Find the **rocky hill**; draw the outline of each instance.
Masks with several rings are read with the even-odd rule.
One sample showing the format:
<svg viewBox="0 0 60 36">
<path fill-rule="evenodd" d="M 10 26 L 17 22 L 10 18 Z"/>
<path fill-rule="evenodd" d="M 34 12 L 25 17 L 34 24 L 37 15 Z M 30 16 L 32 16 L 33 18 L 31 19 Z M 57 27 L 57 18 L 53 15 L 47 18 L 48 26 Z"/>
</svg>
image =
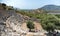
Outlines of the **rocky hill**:
<svg viewBox="0 0 60 36">
<path fill-rule="evenodd" d="M 38 22 L 36 22 L 35 20 L 32 20 L 32 18 L 28 18 L 29 17 L 23 16 L 24 15 L 18 14 L 14 12 L 14 13 L 11 12 L 11 14 L 9 12 L 6 12 L 4 11 L 4 13 L 1 13 L 2 15 L 1 17 L 4 16 L 4 17 L 7 17 L 7 15 L 10 17 L 6 18 L 6 20 L 4 22 L 0 22 L 0 32 L 1 33 L 0 36 L 28 36 L 28 35 L 31 35 L 33 36 L 36 35 L 37 36 L 42 34 L 39 34 L 41 30 L 43 32 L 43 30 L 41 26 Z M 34 23 L 37 24 L 35 27 L 37 27 L 38 30 L 39 31 L 39 33 L 37 32 L 37 33 L 32 33 L 32 32 L 29 32 L 29 30 L 27 28 L 26 24 L 23 24 L 23 23 L 26 23 L 27 20 L 35 21 Z M 24 27 L 24 25 L 26 26 L 26 28 Z M 39 26 L 38 28 L 37 26 Z M 44 33 L 42 33 L 44 35 Z M 5 18 L 4 18 L 5 19 Z M 40 30 L 40 31 L 39 30 Z"/>
<path fill-rule="evenodd" d="M 48 10 L 52 11 L 50 10 L 60 10 L 60 6 L 54 5 L 46 5 L 41 8 L 40 9 Z"/>
<path fill-rule="evenodd" d="M 40 34 L 40 31 L 42 31 L 44 29 L 42 27 L 38 21 L 40 20 L 35 18 L 32 18 L 26 15 L 22 15 L 22 14 L 16 13 L 16 11 L 15 10 L 10 10 L 11 9 L 7 10 L 5 7 L 7 6 L 4 4 L 4 7 L 3 6 L 1 6 L 2 8 L 0 8 L 0 32 L 1 33 L 0 36 L 28 36 L 28 35 L 31 36 L 31 35 L 34 36 L 35 35 L 35 36 L 42 35 Z M 32 33 L 32 32 L 29 32 L 29 30 L 26 25 L 27 24 L 27 21 L 31 20 L 30 21 L 33 21 L 35 25 L 35 27 L 38 29 L 39 33 L 37 32 L 37 33 Z M 40 11 L 38 11 L 39 13 Z M 38 28 L 37 26 L 39 26 Z M 36 26 L 37 23 L 37 26 Z M 44 32 L 43 35 L 44 35 Z M 35 10 L 34 10 L 35 11 Z M 26 11 L 25 11 L 26 12 Z M 32 12 L 32 11 L 31 11 Z M 34 12 L 35 13 L 35 12 Z M 36 12 L 37 13 L 37 12 Z M 41 28 L 41 29 L 40 28 Z M 35 29 L 36 30 L 36 29 Z"/>
</svg>

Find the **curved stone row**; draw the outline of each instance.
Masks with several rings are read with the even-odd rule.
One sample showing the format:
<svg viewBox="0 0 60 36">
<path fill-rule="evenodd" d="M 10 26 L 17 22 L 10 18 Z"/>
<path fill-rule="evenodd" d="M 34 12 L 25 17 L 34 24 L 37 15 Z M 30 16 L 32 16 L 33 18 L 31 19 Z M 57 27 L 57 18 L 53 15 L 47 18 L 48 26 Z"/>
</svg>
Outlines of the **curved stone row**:
<svg viewBox="0 0 60 36">
<path fill-rule="evenodd" d="M 20 36 L 21 31 L 20 33 L 21 30 L 20 27 L 23 21 L 23 20 L 22 16 L 16 15 L 17 16 L 12 15 L 14 16 L 9 17 L 6 22 L 6 27 L 8 28 L 6 32 L 9 32 L 6 34 L 11 34 L 13 36 L 17 35 L 18 36 L 19 35 Z"/>
<path fill-rule="evenodd" d="M 10 17 L 6 20 L 5 31 L 4 35 L 1 36 L 26 36 L 27 34 L 36 35 L 37 36 L 42 34 L 40 32 L 34 33 L 28 32 L 21 29 L 23 28 L 20 28 L 22 24 L 24 21 L 24 20 L 21 15 L 14 15 Z"/>
</svg>

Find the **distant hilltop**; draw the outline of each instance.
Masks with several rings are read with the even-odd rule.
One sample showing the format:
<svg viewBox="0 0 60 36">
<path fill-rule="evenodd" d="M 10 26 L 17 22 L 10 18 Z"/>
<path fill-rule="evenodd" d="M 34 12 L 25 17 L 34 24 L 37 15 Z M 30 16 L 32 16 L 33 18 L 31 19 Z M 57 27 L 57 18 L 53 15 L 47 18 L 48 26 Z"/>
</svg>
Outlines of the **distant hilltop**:
<svg viewBox="0 0 60 36">
<path fill-rule="evenodd" d="M 54 5 L 46 5 L 42 7 L 39 9 L 50 10 L 60 10 L 60 6 Z"/>
</svg>

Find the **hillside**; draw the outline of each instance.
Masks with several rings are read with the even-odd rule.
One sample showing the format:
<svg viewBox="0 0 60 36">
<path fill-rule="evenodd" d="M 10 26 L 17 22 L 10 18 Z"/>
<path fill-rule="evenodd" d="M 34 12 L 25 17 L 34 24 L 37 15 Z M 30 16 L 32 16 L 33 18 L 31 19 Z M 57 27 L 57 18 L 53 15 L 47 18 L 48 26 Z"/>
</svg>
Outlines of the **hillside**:
<svg viewBox="0 0 60 36">
<path fill-rule="evenodd" d="M 53 14 L 51 13 L 56 14 L 56 13 L 59 14 L 60 12 L 60 6 L 54 5 L 46 5 L 40 8 L 28 10 L 19 10 L 17 11 L 27 12 L 38 13 L 48 13 Z"/>
<path fill-rule="evenodd" d="M 54 5 L 46 5 L 41 8 L 40 9 L 48 10 L 52 11 L 50 10 L 60 10 L 60 6 Z"/>
<path fill-rule="evenodd" d="M 5 4 L 3 3 L 3 4 L 0 4 L 0 30 L 2 30 L 0 31 L 2 33 L 1 35 L 4 36 L 6 35 L 6 36 L 9 36 L 10 35 L 10 36 L 22 36 L 23 35 L 23 36 L 32 35 L 33 36 L 35 35 L 35 36 L 38 36 L 39 35 L 39 36 L 43 36 L 44 35 L 45 36 L 46 34 L 45 34 L 46 32 L 50 32 L 50 31 L 52 32 L 55 31 L 55 28 L 56 30 L 60 30 L 60 17 L 59 16 L 60 16 L 60 14 L 59 15 L 58 14 L 48 14 L 47 12 L 54 11 L 55 12 L 59 10 L 58 8 L 55 9 L 56 6 L 55 5 L 49 5 L 49 6 L 47 6 L 48 9 L 50 10 L 47 10 L 47 11 L 45 10 L 46 8 L 45 9 L 41 9 L 41 8 L 40 9 L 32 9 L 32 10 L 21 10 L 19 9 L 19 10 L 15 9 L 13 7 L 8 6 Z M 27 24 L 29 24 L 28 26 Z M 51 6 L 49 7 L 49 6 Z M 32 29 L 32 28 L 34 28 Z M 45 6 L 46 7 L 46 6 Z M 52 8 L 51 7 L 52 7 Z M 50 9 L 51 8 L 51 9 Z M 53 8 L 53 9 L 52 9 Z M 51 9 L 52 9 L 52 10 Z M 56 9 L 57 9 L 57 10 Z M 55 11 L 56 10 L 56 11 Z M 1 31 L 2 31 L 2 32 Z M 41 34 L 42 33 L 42 34 Z M 3 35 L 2 34 L 3 34 Z"/>
<path fill-rule="evenodd" d="M 0 33 L 1 33 L 0 36 L 22 36 L 23 35 L 24 36 L 32 35 L 33 36 L 33 35 L 36 35 L 37 36 L 42 34 L 39 34 L 41 30 L 43 32 L 43 29 L 41 25 L 40 22 L 39 22 L 40 20 L 36 18 L 30 17 L 24 14 L 22 14 L 18 12 L 22 12 L 22 13 L 26 12 L 25 10 L 24 11 L 22 10 L 22 11 L 19 11 L 14 9 L 10 9 L 10 7 L 8 6 L 9 8 L 7 9 L 7 5 L 5 4 L 2 5 L 2 4 L 0 4 L 2 6 L 0 7 Z M 28 21 L 32 21 L 33 24 L 36 24 L 34 25 L 35 27 L 34 27 L 34 30 L 33 30 L 34 32 L 29 32 L 30 29 L 27 27 L 27 23 Z M 35 33 L 36 29 L 38 30 L 37 33 Z M 33 12 L 33 11 L 28 12 L 28 13 Z M 42 33 L 44 35 L 44 33 Z M 3 5 L 5 5 L 3 6 Z M 1 7 L 2 7 L 2 8 Z M 35 12 L 34 12 L 35 13 Z M 36 12 L 37 13 L 37 12 Z M 33 13 L 32 14 L 33 14 Z M 25 25 L 26 24 L 26 25 Z M 39 32 L 39 33 L 38 33 Z"/>
</svg>

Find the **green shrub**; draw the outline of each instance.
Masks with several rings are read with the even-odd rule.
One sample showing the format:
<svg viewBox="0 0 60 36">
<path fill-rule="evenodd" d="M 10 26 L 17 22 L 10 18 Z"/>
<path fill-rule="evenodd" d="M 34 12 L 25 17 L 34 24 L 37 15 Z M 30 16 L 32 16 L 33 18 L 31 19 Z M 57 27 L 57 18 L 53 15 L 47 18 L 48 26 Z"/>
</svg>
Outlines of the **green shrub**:
<svg viewBox="0 0 60 36">
<path fill-rule="evenodd" d="M 29 21 L 27 22 L 27 26 L 30 30 L 31 32 L 31 29 L 34 29 L 34 25 L 33 22 Z"/>
</svg>

